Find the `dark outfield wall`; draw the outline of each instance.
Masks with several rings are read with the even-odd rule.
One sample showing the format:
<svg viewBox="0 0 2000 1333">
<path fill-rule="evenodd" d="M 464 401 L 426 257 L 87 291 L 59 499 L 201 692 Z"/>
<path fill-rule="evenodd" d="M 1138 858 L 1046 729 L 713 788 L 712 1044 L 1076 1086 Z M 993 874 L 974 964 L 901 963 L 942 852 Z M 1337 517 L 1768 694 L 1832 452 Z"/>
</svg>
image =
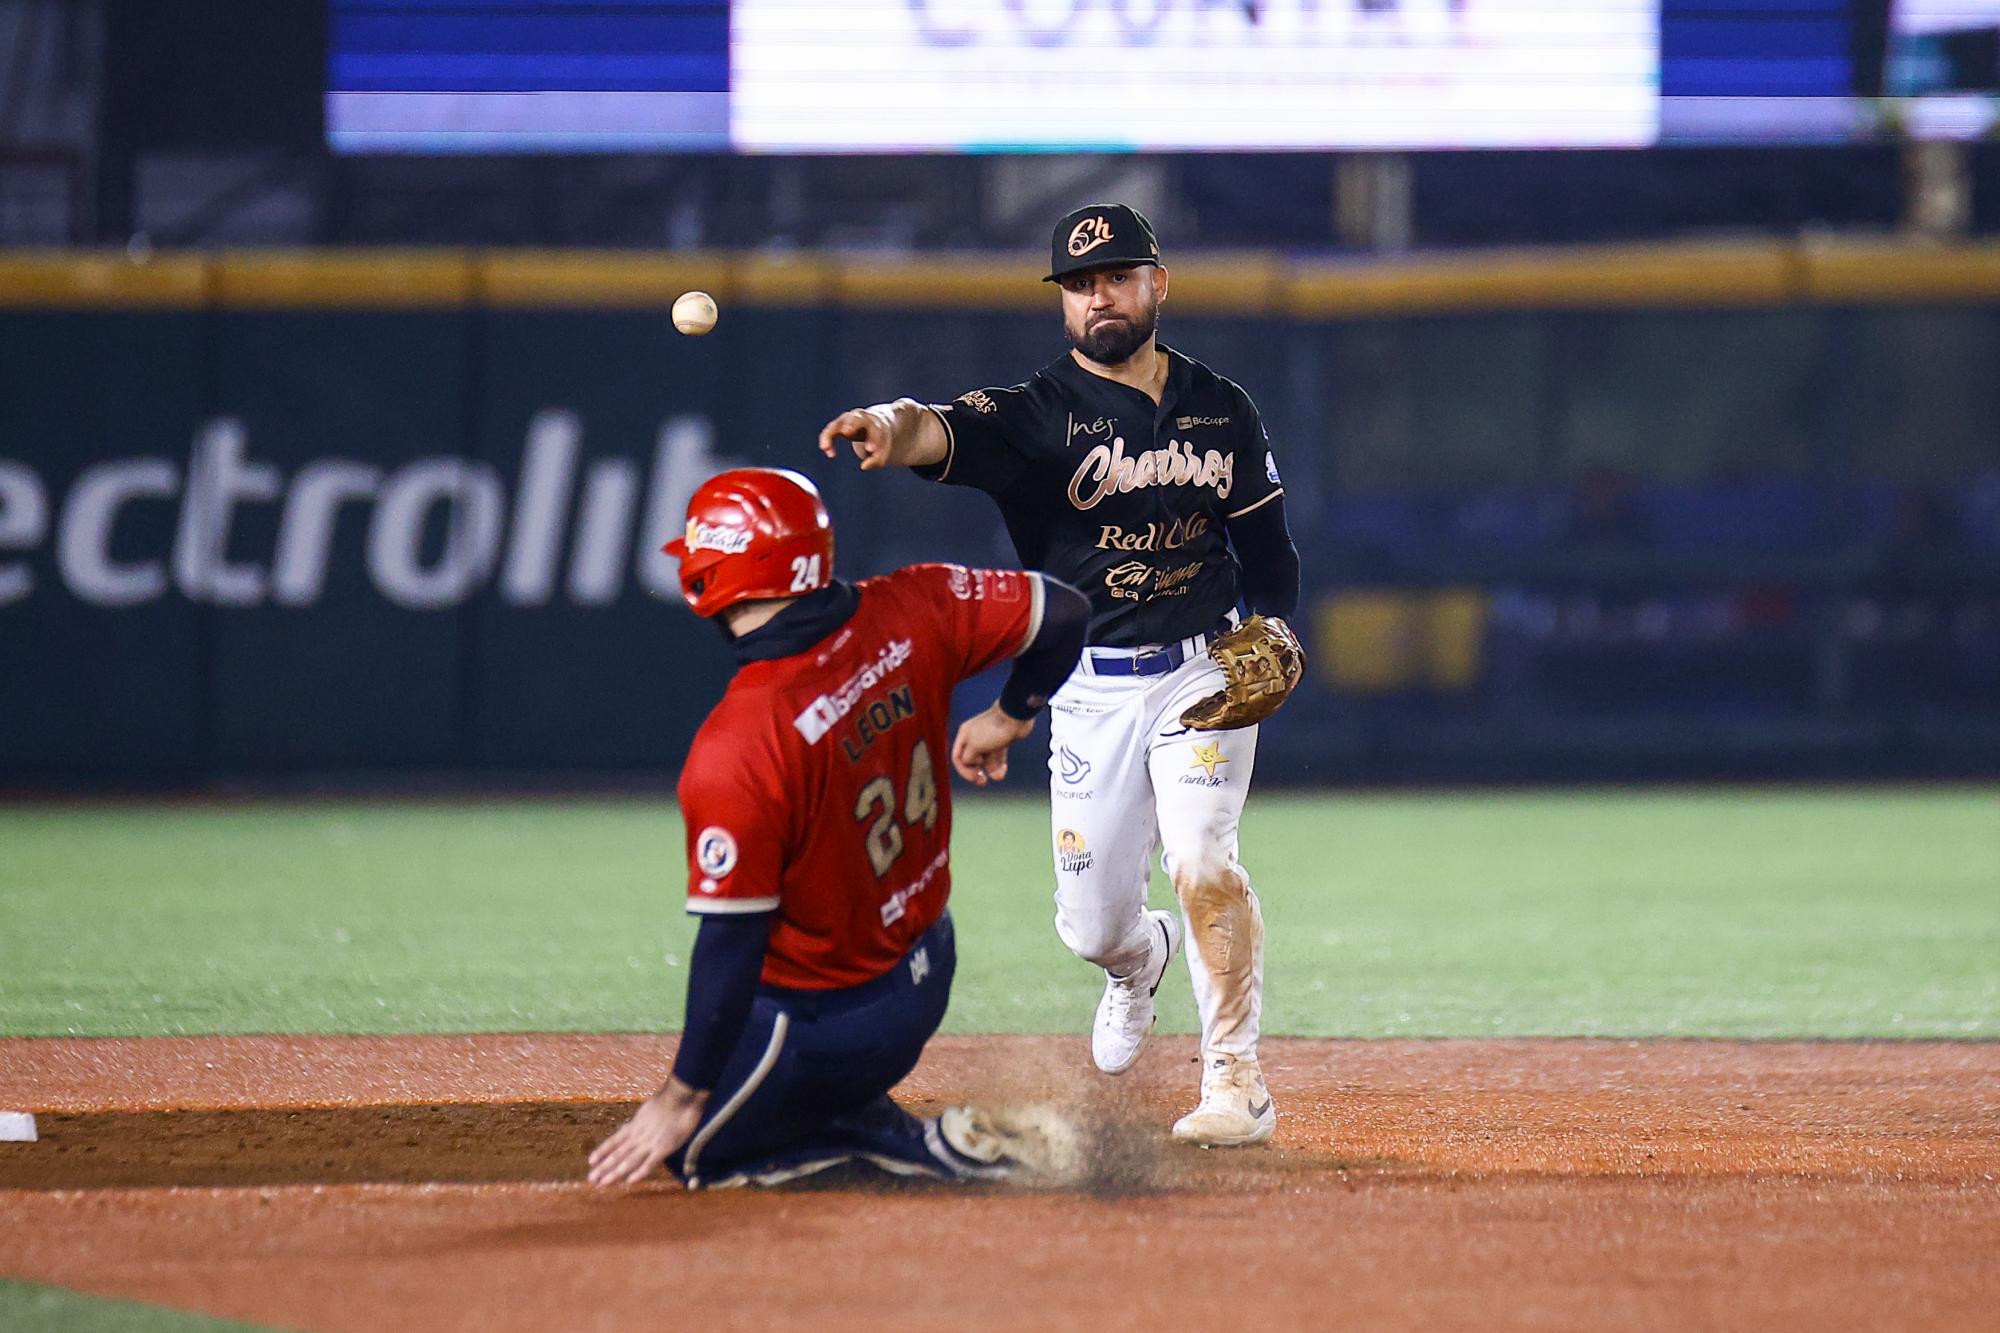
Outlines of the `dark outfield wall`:
<svg viewBox="0 0 2000 1333">
<path fill-rule="evenodd" d="M 717 635 L 678 605 L 671 562 L 656 553 L 701 478 L 740 461 L 796 466 L 827 489 L 849 577 L 929 558 L 1007 564 L 1013 555 L 984 497 L 825 464 L 811 443 L 836 408 L 906 393 L 935 398 L 1020 377 L 1061 350 L 1052 313 L 733 307 L 710 338 L 680 338 L 657 310 L 210 308 L 157 310 L 0 309 L 0 786 L 189 784 L 290 778 L 570 780 L 607 774 L 669 775 L 729 670 Z M 1887 558 L 1838 523 L 1777 552 L 1756 537 L 1761 511 L 1724 511 L 1694 550 L 1575 548 L 1559 520 L 1545 543 L 1502 542 L 1457 520 L 1471 504 L 1563 505 L 1577 480 L 1613 468 L 1647 498 L 1774 478 L 1834 513 L 1868 485 L 1971 489 L 2000 461 L 2000 313 L 1990 304 L 1866 309 L 1507 312 L 1341 322 L 1187 316 L 1170 321 L 1169 339 L 1247 385 L 1270 422 L 1305 563 L 1316 676 L 1267 736 L 1259 776 L 1286 781 L 1991 771 L 2000 761 L 2000 690 L 1974 676 L 1938 700 L 1858 694 L 1839 616 Z M 1804 600 L 1781 634 L 1723 645 L 1687 667 L 1685 636 L 1581 647 L 1508 618 L 1523 597 L 1675 598 L 1776 581 Z M 1976 606 L 1999 588 L 1992 551 L 1976 543 L 1926 569 Z"/>
</svg>

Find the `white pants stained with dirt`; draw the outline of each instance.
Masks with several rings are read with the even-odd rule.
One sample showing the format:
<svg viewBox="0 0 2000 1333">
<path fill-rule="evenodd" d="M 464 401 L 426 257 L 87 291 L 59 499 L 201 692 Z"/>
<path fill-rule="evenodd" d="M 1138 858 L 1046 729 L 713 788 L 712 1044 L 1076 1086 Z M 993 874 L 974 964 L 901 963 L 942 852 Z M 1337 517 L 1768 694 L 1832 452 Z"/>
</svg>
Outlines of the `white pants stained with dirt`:
<svg viewBox="0 0 2000 1333">
<path fill-rule="evenodd" d="M 1158 849 L 1182 910 L 1188 959 L 1205 1050 L 1254 1058 L 1260 1027 L 1263 966 L 1263 925 L 1258 901 L 1238 857 L 1238 825 L 1254 768 L 1257 727 L 1218 732 L 1191 732 L 1178 721 L 1184 708 L 1224 686 L 1223 672 L 1206 655 L 1196 655 L 1172 672 L 1155 676 L 1099 676 L 1080 666 L 1051 702 L 1052 829 L 1056 859 L 1056 930 L 1076 955 L 1121 976 L 1144 963 L 1150 948 L 1144 915 L 1153 854 Z"/>
</svg>

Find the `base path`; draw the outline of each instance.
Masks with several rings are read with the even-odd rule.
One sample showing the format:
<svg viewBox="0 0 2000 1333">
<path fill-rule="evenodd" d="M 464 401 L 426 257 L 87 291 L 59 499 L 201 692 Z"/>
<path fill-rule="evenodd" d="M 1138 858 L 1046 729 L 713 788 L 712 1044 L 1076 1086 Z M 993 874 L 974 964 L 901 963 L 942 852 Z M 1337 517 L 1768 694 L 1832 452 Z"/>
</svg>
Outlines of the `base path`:
<svg viewBox="0 0 2000 1333">
<path fill-rule="evenodd" d="M 601 1193 L 578 1183 L 584 1153 L 667 1068 L 671 1039 L 601 1036 L 0 1040 L 0 1109 L 37 1112 L 42 1140 L 0 1147 L 0 1274 L 299 1329 L 855 1328 L 1058 1329 L 1233 1327 L 1992 1329 L 2000 1288 L 2000 1045 L 1530 1041 L 1267 1042 L 1266 1066 L 1281 1115 L 1274 1145 L 1236 1153 L 1177 1149 L 1164 1129 L 1191 1102 L 1198 1075 L 1189 1039 L 1161 1039 L 1123 1079 L 1090 1074 L 1083 1038 L 941 1039 L 899 1095 L 920 1111 L 952 1101 L 1052 1104 L 1080 1123 L 1094 1149 L 1091 1179 L 1073 1192 L 863 1185 L 690 1196 L 669 1183 Z"/>
</svg>

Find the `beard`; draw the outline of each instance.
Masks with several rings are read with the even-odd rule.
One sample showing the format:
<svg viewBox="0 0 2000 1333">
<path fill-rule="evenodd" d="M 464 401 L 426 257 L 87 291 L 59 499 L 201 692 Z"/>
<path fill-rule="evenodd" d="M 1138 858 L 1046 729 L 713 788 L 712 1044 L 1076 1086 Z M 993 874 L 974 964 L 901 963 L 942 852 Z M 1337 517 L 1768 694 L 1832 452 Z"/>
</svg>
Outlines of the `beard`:
<svg viewBox="0 0 2000 1333">
<path fill-rule="evenodd" d="M 1065 333 L 1074 348 L 1093 362 L 1108 366 L 1123 364 L 1141 349 L 1157 330 L 1158 307 L 1156 303 L 1135 320 L 1129 321 L 1119 318 L 1101 320 L 1081 335 L 1072 332 L 1065 321 Z"/>
</svg>

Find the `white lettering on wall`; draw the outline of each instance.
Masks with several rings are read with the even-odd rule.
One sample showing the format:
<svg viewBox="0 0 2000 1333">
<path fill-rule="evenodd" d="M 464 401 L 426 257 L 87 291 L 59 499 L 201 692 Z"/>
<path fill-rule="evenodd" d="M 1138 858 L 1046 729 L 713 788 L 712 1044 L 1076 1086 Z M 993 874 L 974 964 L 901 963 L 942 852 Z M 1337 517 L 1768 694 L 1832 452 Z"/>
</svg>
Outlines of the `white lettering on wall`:
<svg viewBox="0 0 2000 1333">
<path fill-rule="evenodd" d="M 254 564 L 232 564 L 227 559 L 229 536 L 236 505 L 242 502 L 266 502 L 277 499 L 283 487 L 280 472 L 275 466 L 248 462 L 245 430 L 238 418 L 224 417 L 211 422 L 198 438 L 189 467 L 187 488 L 174 549 L 174 567 L 177 584 L 188 599 L 228 606 L 253 606 L 265 597 L 265 573 Z"/>
<path fill-rule="evenodd" d="M 179 470 L 161 459 L 133 459 L 92 465 L 80 475 L 69 493 L 59 525 L 58 562 L 68 588 L 81 599 L 103 607 L 133 606 L 160 597 L 168 587 L 164 559 L 119 563 L 112 559 L 111 542 L 119 511 L 130 502 L 148 498 L 170 498 L 179 490 Z"/>
<path fill-rule="evenodd" d="M 0 549 L 22 550 L 34 547 L 45 538 L 47 526 L 47 497 L 40 480 L 34 472 L 22 464 L 0 461 Z M 32 575 L 24 562 L 0 563 L 0 607 L 29 595 L 32 588 Z"/>
<path fill-rule="evenodd" d="M 671 417 L 657 434 L 650 466 L 620 455 L 583 462 L 584 425 L 575 412 L 553 408 L 537 413 L 528 424 L 512 502 L 497 470 L 483 462 L 442 455 L 415 459 L 392 471 L 351 458 L 314 458 L 289 478 L 277 463 L 255 460 L 243 421 L 221 416 L 200 427 L 185 470 L 163 457 L 95 462 L 72 482 L 53 524 L 57 569 L 71 594 L 94 605 L 121 607 L 151 602 L 176 589 L 190 601 L 232 606 L 310 607 L 321 601 L 340 552 L 343 514 L 352 533 L 364 527 L 362 569 L 381 596 L 411 610 L 447 610 L 491 587 L 509 605 L 545 606 L 561 588 L 577 606 L 608 606 L 624 595 L 630 575 L 649 594 L 680 606 L 677 563 L 658 548 L 683 530 L 686 503 L 702 481 L 739 462 L 714 454 L 712 425 L 701 417 Z M 52 491 L 31 463 L 0 458 L 0 552 L 32 551 L 51 538 Z M 168 539 L 148 548 L 117 533 L 130 505 L 181 496 Z M 267 564 L 242 547 L 244 508 L 277 503 L 276 539 Z M 27 560 L 0 561 L 0 606 L 32 597 L 38 590 Z"/>
<path fill-rule="evenodd" d="M 507 557 L 501 580 L 502 592 L 514 605 L 546 605 L 555 587 L 564 518 L 569 507 L 582 430 L 574 412 L 544 409 L 530 421 Z"/>
<path fill-rule="evenodd" d="M 317 602 L 323 593 L 337 527 L 339 505 L 345 501 L 372 499 L 382 483 L 381 469 L 348 460 L 333 459 L 314 462 L 301 470 L 294 481 L 284 509 L 272 579 L 275 601 L 284 606 L 307 606 Z"/>
<path fill-rule="evenodd" d="M 636 467 L 624 460 L 607 460 L 593 465 L 588 475 L 579 522 L 579 529 L 569 573 L 570 598 L 581 605 L 607 605 L 615 601 L 621 589 L 624 559 L 630 548 L 638 484 Z"/>
<path fill-rule="evenodd" d="M 502 501 L 499 483 L 490 468 L 452 457 L 421 459 L 395 472 L 383 487 L 368 536 L 368 568 L 377 588 L 394 603 L 412 609 L 438 609 L 462 602 L 490 575 L 499 552 Z M 441 552 L 427 565 L 422 558 L 426 521 L 437 506 L 444 506 L 445 530 Z"/>
</svg>

